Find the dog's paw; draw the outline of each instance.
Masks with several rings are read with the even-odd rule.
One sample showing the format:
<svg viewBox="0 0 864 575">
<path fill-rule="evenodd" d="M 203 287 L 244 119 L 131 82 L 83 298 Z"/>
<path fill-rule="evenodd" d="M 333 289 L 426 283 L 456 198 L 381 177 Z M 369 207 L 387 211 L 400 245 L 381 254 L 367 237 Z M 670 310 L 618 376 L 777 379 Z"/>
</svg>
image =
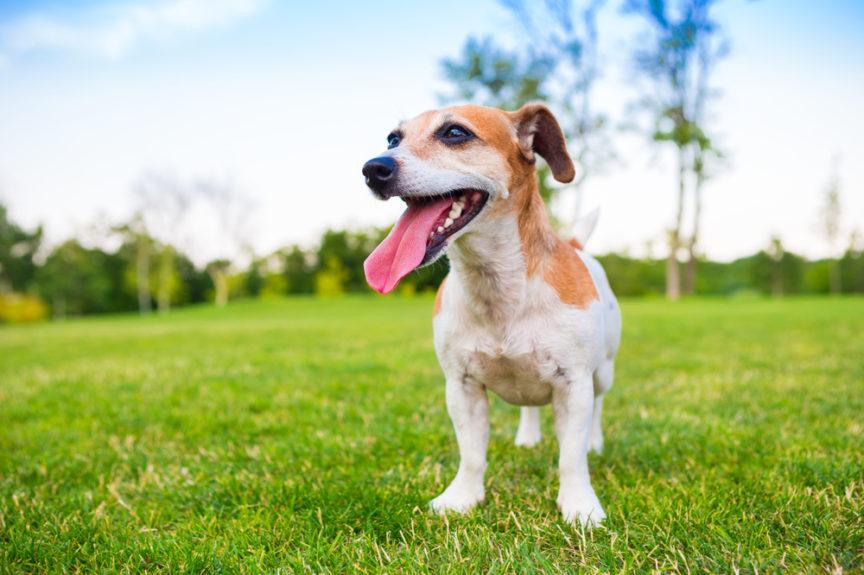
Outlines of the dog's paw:
<svg viewBox="0 0 864 575">
<path fill-rule="evenodd" d="M 531 447 L 537 444 L 541 441 L 541 434 L 539 429 L 530 430 L 520 427 L 517 432 L 514 445 L 522 447 Z"/>
<path fill-rule="evenodd" d="M 479 504 L 483 503 L 485 495 L 482 485 L 479 489 L 451 484 L 443 493 L 429 503 L 432 510 L 439 514 L 443 514 L 448 511 L 454 511 L 460 513 L 466 513 Z"/>
<path fill-rule="evenodd" d="M 574 526 L 582 526 L 588 528 L 599 527 L 606 516 L 598 499 L 592 490 L 590 493 L 586 493 L 567 495 L 559 495 L 558 500 L 558 507 L 562 514 L 563 519 L 570 524 Z"/>
</svg>

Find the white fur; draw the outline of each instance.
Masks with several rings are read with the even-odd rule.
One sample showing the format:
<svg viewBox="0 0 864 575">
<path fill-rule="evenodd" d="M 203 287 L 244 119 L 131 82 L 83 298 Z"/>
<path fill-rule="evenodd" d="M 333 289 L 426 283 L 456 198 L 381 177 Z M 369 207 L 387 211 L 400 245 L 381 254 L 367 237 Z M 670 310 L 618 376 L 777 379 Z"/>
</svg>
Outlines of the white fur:
<svg viewBox="0 0 864 575">
<path fill-rule="evenodd" d="M 621 327 L 620 311 L 599 262 L 582 252 L 578 252 L 592 276 L 601 299 L 583 310 L 562 303 L 554 289 L 538 277 L 526 281 L 526 264 L 521 252 L 516 221 L 475 221 L 471 231 L 450 246 L 451 272 L 444 288 L 441 311 L 434 321 L 434 343 L 446 380 L 447 406 L 454 424 L 462 460 L 454 482 L 430 504 L 436 511 L 464 511 L 483 500 L 488 434 L 488 407 L 485 391 L 489 388 L 509 403 L 523 406 L 517 445 L 532 445 L 540 441 L 539 416 L 535 406 L 553 403 L 560 451 L 560 487 L 558 502 L 566 521 L 596 526 L 605 516 L 591 485 L 587 465 L 588 446 L 599 452 L 602 448 L 600 417 L 603 395 L 611 386 Z"/>
</svg>

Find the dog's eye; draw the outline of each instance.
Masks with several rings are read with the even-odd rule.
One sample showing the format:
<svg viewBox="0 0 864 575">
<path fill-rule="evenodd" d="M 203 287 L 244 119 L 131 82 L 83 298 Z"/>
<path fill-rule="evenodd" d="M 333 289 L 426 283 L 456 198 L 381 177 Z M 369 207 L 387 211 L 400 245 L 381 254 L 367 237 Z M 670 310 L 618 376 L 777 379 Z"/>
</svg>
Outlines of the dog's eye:
<svg viewBox="0 0 864 575">
<path fill-rule="evenodd" d="M 445 143 L 450 143 L 452 144 L 461 143 L 475 136 L 466 128 L 457 124 L 453 124 L 446 127 L 443 131 L 441 136 Z"/>
<path fill-rule="evenodd" d="M 388 135 L 387 138 L 388 145 L 388 149 L 394 148 L 398 146 L 401 140 L 400 135 L 394 132 Z"/>
</svg>

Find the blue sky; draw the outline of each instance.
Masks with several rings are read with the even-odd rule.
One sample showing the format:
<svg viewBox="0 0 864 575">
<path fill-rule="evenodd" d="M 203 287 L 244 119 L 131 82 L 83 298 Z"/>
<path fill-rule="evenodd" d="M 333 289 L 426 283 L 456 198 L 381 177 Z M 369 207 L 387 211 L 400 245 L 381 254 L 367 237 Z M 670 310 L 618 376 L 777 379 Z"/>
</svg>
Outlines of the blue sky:
<svg viewBox="0 0 864 575">
<path fill-rule="evenodd" d="M 491 34 L 512 45 L 519 41 L 518 28 L 496 2 L 339 2 L 301 3 L 258 0 L 130 0 L 126 2 L 0 2 L 0 198 L 11 206 L 12 217 L 28 225 L 44 223 L 51 242 L 82 232 L 99 217 L 114 221 L 129 217 L 135 203 L 131 189 L 145 171 L 168 172 L 185 181 L 201 178 L 227 181 L 255 204 L 245 233 L 260 255 L 293 242 L 309 244 L 327 227 L 387 225 L 399 217 L 400 205 L 373 201 L 359 176 L 362 163 L 385 147 L 384 137 L 396 122 L 439 104 L 436 95 L 444 90 L 439 60 L 457 54 L 467 36 Z M 723 92 L 714 104 L 712 128 L 729 154 L 729 168 L 707 186 L 703 246 L 711 258 L 731 259 L 767 246 L 771 234 L 780 234 L 788 248 L 818 258 L 830 252 L 818 231 L 818 213 L 834 157 L 838 157 L 846 236 L 856 226 L 864 231 L 864 65 L 864 2 L 749 1 L 727 0 L 718 5 L 717 16 L 732 41 L 733 51 L 718 69 L 714 84 Z M 668 151 L 656 152 L 637 134 L 614 134 L 621 161 L 587 184 L 583 207 L 602 206 L 601 224 L 589 247 L 592 251 L 623 250 L 639 253 L 653 240 L 655 255 L 663 254 L 661 239 L 674 214 L 674 164 Z M 638 93 L 629 83 L 628 55 L 638 38 L 639 23 L 618 13 L 616 2 L 609 2 L 600 18 L 601 49 L 605 72 L 597 92 L 597 105 L 617 121 Z M 207 250 L 218 230 L 199 218 L 187 235 L 199 260 L 220 255 Z"/>
</svg>

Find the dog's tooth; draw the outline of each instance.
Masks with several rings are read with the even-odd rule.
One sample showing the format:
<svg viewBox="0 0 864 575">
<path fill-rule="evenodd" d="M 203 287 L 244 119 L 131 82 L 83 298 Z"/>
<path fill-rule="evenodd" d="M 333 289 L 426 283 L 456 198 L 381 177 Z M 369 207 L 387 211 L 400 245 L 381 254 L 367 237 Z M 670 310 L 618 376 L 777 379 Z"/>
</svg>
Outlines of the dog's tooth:
<svg viewBox="0 0 864 575">
<path fill-rule="evenodd" d="M 454 220 L 450 218 L 447 218 L 444 223 L 444 228 L 448 227 L 452 224 Z"/>
<path fill-rule="evenodd" d="M 437 229 L 438 232 L 440 233 L 444 231 L 444 227 L 443 226 L 439 226 Z"/>
<path fill-rule="evenodd" d="M 449 214 L 450 217 L 455 220 L 457 218 L 462 214 L 463 207 L 462 206 L 458 204 L 454 204 Z"/>
</svg>

